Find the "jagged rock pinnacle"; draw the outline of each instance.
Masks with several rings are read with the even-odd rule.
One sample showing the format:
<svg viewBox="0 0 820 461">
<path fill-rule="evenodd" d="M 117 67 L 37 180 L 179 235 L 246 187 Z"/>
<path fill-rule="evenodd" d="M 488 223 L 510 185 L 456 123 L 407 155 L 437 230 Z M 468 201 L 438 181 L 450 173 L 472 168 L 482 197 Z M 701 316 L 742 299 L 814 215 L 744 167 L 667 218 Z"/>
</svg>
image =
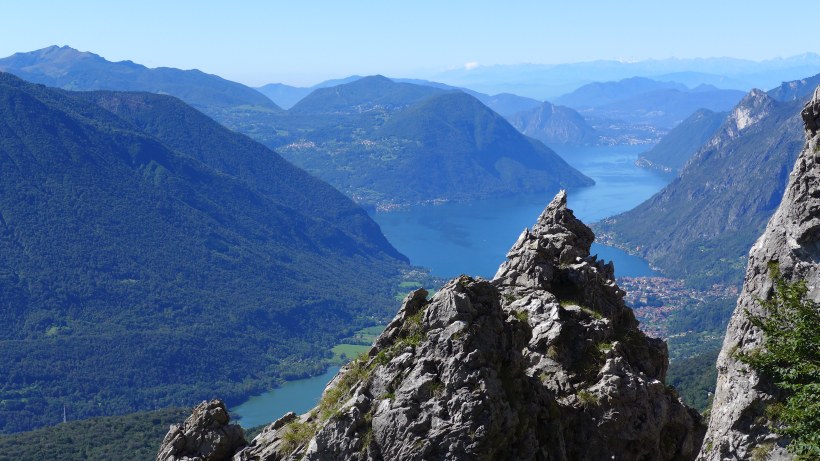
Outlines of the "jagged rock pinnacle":
<svg viewBox="0 0 820 461">
<path fill-rule="evenodd" d="M 223 402 L 216 400 L 203 402 L 195 408 L 192 413 L 182 425 L 172 425 L 168 433 L 165 437 L 157 457 L 157 461 L 220 461 L 228 459 L 239 449 L 247 445 L 241 426 L 229 424 L 230 418 Z"/>
<path fill-rule="evenodd" d="M 566 206 L 566 194 L 561 191 L 547 207 L 531 230 L 524 230 L 493 281 L 462 276 L 447 283 L 430 300 L 422 289 L 407 296 L 398 314 L 375 342 L 367 357 L 350 362 L 329 384 L 318 406 L 302 416 L 288 415 L 262 431 L 251 444 L 234 456 L 233 461 L 312 460 L 553 460 L 558 461 L 612 459 L 691 460 L 696 455 L 703 433 L 698 414 L 685 406 L 663 382 L 668 361 L 665 343 L 641 334 L 630 308 L 625 306 L 611 266 L 588 254 L 594 235 Z"/>
<path fill-rule="evenodd" d="M 539 217 L 534 226 L 532 232 L 537 235 L 562 231 L 572 238 L 571 246 L 579 251 L 578 256 L 585 257 L 589 255 L 590 248 L 594 240 L 594 234 L 591 229 L 575 217 L 572 211 L 567 206 L 567 194 L 565 190 L 561 190 L 553 199 Z"/>
</svg>

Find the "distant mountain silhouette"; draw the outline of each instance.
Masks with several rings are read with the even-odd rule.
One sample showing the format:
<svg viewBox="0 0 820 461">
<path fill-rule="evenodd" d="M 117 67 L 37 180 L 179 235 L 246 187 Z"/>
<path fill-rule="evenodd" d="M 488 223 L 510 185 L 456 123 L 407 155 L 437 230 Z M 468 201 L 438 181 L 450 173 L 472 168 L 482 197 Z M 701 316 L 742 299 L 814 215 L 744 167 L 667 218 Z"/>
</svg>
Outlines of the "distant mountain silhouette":
<svg viewBox="0 0 820 461">
<path fill-rule="evenodd" d="M 715 111 L 728 111 L 744 96 L 744 92 L 736 90 L 722 90 L 705 84 L 690 90 L 682 84 L 671 82 L 660 82 L 646 78 L 634 77 L 615 82 L 593 83 L 584 86 L 571 93 L 555 99 L 554 103 L 565 105 L 577 110 L 587 118 L 610 119 L 620 120 L 633 124 L 646 124 L 668 129 L 672 128 L 698 110 L 703 108 Z"/>
<path fill-rule="evenodd" d="M 599 140 L 595 131 L 578 112 L 567 107 L 553 105 L 547 101 L 537 107 L 517 113 L 507 117 L 511 124 L 524 134 L 539 140 L 548 145 L 583 145 L 594 144 Z"/>
<path fill-rule="evenodd" d="M 697 111 L 670 131 L 654 146 L 639 157 L 638 165 L 671 173 L 679 171 L 703 144 L 711 138 L 720 127 L 728 113 L 724 112 L 714 112 L 707 109 L 702 109 Z"/>
<path fill-rule="evenodd" d="M 286 115 L 277 117 L 269 123 L 281 134 L 266 141 L 290 160 L 331 183 L 362 203 L 378 206 L 390 206 L 442 200 L 465 200 L 526 192 L 553 192 L 561 188 L 593 184 L 590 180 L 572 168 L 546 146 L 521 134 L 506 121 L 475 98 L 461 91 L 395 82 L 380 76 L 372 76 L 334 87 L 316 90 L 293 107 Z"/>
<path fill-rule="evenodd" d="M 239 106 L 254 107 L 260 110 L 279 112 L 280 108 L 268 98 L 252 88 L 197 70 L 182 70 L 164 67 L 152 69 L 129 61 L 111 62 L 93 53 L 80 51 L 66 46 L 53 46 L 26 53 L 18 53 L 0 60 L 0 71 L 12 73 L 28 81 L 69 90 L 101 90 L 142 91 L 172 95 L 200 110 L 207 111 L 231 109 Z"/>
</svg>

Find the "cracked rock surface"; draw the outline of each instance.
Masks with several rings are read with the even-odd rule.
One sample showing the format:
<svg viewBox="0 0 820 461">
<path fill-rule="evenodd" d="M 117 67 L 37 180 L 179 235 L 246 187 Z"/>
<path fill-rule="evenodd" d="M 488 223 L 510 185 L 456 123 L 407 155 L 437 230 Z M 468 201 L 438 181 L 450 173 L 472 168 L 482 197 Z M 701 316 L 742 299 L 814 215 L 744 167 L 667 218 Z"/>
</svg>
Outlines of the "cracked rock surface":
<svg viewBox="0 0 820 461">
<path fill-rule="evenodd" d="M 195 408 L 192 413 L 182 425 L 172 425 L 164 439 L 161 448 L 157 457 L 157 461 L 217 461 L 229 459 L 231 455 L 247 444 L 241 426 L 229 424 L 230 418 L 223 402 L 216 400 L 203 402 Z"/>
<path fill-rule="evenodd" d="M 664 383 L 668 360 L 665 342 L 644 336 L 614 279 L 614 267 L 588 254 L 595 235 L 566 207 L 566 193 L 560 192 L 533 225 L 522 233 L 493 280 L 462 276 L 449 282 L 431 298 L 424 289 L 412 292 L 366 356 L 345 366 L 328 385 L 318 406 L 301 417 L 290 413 L 263 430 L 251 443 L 233 456 L 233 461 L 312 460 L 692 460 L 697 454 L 704 431 L 698 413 L 684 405 Z"/>
<path fill-rule="evenodd" d="M 777 263 L 784 278 L 791 281 L 806 280 L 809 290 L 809 298 L 820 302 L 820 137 L 817 133 L 820 122 L 820 87 L 801 113 L 806 130 L 806 143 L 791 173 L 781 204 L 769 222 L 765 231 L 751 249 L 743 289 L 728 327 L 717 365 L 718 378 L 708 431 L 699 460 L 750 459 L 755 455 L 770 460 L 787 460 L 793 458 L 785 449 L 786 440 L 769 430 L 769 422 L 765 415 L 765 407 L 781 398 L 774 386 L 736 358 L 737 352 L 748 352 L 763 345 L 762 332 L 750 324 L 746 311 L 755 315 L 765 314 L 757 300 L 770 298 L 773 291 L 773 281 L 768 267 L 771 262 Z"/>
</svg>

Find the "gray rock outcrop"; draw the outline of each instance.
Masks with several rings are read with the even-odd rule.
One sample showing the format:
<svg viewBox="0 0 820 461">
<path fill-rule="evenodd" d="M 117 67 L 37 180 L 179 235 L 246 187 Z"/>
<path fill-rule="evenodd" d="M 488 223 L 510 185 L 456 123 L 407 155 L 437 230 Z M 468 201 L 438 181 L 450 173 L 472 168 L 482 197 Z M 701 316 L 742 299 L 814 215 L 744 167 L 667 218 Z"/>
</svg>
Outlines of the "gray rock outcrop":
<svg viewBox="0 0 820 461">
<path fill-rule="evenodd" d="M 791 173 L 781 204 L 750 252 L 743 289 L 729 324 L 718 362 L 718 379 L 708 431 L 698 460 L 713 461 L 732 459 L 791 459 L 785 448 L 787 441 L 770 430 L 765 408 L 779 398 L 777 390 L 772 384 L 737 359 L 737 353 L 753 351 L 763 344 L 762 332 L 749 323 L 747 312 L 759 316 L 765 313 L 757 300 L 770 298 L 773 291 L 773 282 L 768 267 L 771 262 L 777 263 L 784 278 L 791 281 L 806 280 L 809 290 L 809 298 L 820 301 L 820 153 L 820 136 L 816 135 L 820 114 L 820 94 L 817 90 L 813 98 L 802 111 L 806 132 L 806 143 Z"/>
<path fill-rule="evenodd" d="M 244 437 L 244 431 L 240 426 L 229 424 L 230 418 L 223 402 L 216 400 L 201 402 L 182 425 L 172 425 L 164 439 L 157 457 L 157 461 L 220 461 L 228 459 L 247 443 Z"/>
<path fill-rule="evenodd" d="M 409 294 L 397 315 L 374 344 L 367 357 L 347 364 L 327 387 L 318 406 L 301 417 L 290 413 L 262 431 L 248 446 L 234 455 L 233 461 L 312 460 L 476 460 L 505 459 L 530 460 L 690 460 L 695 458 L 704 432 L 698 413 L 686 407 L 664 381 L 667 364 L 666 344 L 642 334 L 631 311 L 622 301 L 623 293 L 614 282 L 614 267 L 588 254 L 595 235 L 566 208 L 566 195 L 562 191 L 549 205 L 532 229 L 523 231 L 493 281 L 462 276 L 449 282 L 429 300 L 425 289 Z"/>
</svg>

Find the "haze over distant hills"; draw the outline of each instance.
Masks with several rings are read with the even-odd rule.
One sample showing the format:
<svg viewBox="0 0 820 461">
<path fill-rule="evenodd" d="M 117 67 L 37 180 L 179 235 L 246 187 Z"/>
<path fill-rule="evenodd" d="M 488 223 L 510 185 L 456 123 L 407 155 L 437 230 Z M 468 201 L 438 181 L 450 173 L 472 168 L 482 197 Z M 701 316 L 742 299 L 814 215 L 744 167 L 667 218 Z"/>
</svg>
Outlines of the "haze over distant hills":
<svg viewBox="0 0 820 461">
<path fill-rule="evenodd" d="M 65 404 L 73 418 L 129 412 L 172 405 L 187 405 L 219 393 L 235 399 L 272 386 L 277 380 L 317 371 L 332 344 L 345 334 L 392 314 L 396 278 L 407 262 L 387 241 L 365 211 L 331 187 L 300 170 L 260 144 L 227 129 L 171 96 L 142 93 L 94 92 L 73 93 L 32 84 L 0 72 L 0 300 L 0 357 L 0 432 L 19 431 L 60 421 Z"/>
<path fill-rule="evenodd" d="M 447 90 L 459 90 L 474 96 L 494 111 L 505 117 L 521 111 L 531 109 L 540 105 L 541 101 L 508 93 L 490 95 L 478 92 L 465 88 L 461 88 L 427 80 L 402 78 L 390 78 L 396 83 L 407 83 Z M 351 76 L 344 78 L 324 81 L 311 87 L 295 87 L 279 83 L 274 83 L 266 85 L 257 89 L 268 97 L 282 108 L 289 109 L 301 100 L 317 89 L 326 88 L 353 82 L 364 77 L 361 76 Z"/>
<path fill-rule="evenodd" d="M 556 104 L 562 104 L 573 108 L 589 119 L 612 119 L 619 120 L 632 124 L 646 124 L 668 129 L 673 127 L 699 109 L 708 109 L 714 111 L 726 111 L 733 107 L 744 96 L 744 92 L 736 90 L 722 90 L 705 84 L 692 89 L 675 82 L 662 82 L 640 77 L 633 77 L 615 82 L 591 83 L 555 100 Z"/>
<path fill-rule="evenodd" d="M 316 89 L 329 87 L 351 82 L 363 78 L 357 75 L 349 77 L 324 81 L 310 87 L 297 87 L 280 83 L 271 83 L 255 89 L 266 96 L 283 109 L 289 109 L 298 102 Z"/>
<path fill-rule="evenodd" d="M 207 104 L 221 92 L 221 81 L 206 79 L 199 87 L 203 95 L 198 99 L 204 112 L 229 128 L 242 132 L 281 152 L 290 160 L 331 183 L 361 203 L 382 206 L 442 200 L 463 200 L 523 192 L 555 192 L 560 188 L 589 185 L 593 182 L 567 164 L 546 146 L 519 133 L 500 116 L 464 92 L 456 91 L 460 96 L 445 96 L 448 90 L 433 86 L 396 82 L 380 77 L 350 78 L 351 82 L 333 87 L 316 89 L 286 112 L 255 90 L 236 84 L 237 88 L 267 100 L 270 106 Z M 109 63 L 98 56 L 54 47 L 30 53 L 20 53 L 0 61 L 5 68 L 29 76 L 37 82 L 68 85 L 76 89 L 116 88 L 120 83 L 127 89 L 165 92 L 140 85 L 142 75 L 154 76 L 156 71 L 128 63 L 126 68 L 139 67 L 139 72 L 121 72 L 122 63 Z M 57 80 L 44 73 L 29 70 L 59 67 L 63 71 Z M 390 121 L 399 114 L 404 127 Z M 185 71 L 177 71 L 174 75 L 185 76 Z"/>
<path fill-rule="evenodd" d="M 614 81 L 637 76 L 663 80 L 675 80 L 692 87 L 709 84 L 722 88 L 747 91 L 753 88 L 771 88 L 783 82 L 799 79 L 807 75 L 814 75 L 820 67 L 820 55 L 812 52 L 797 56 L 760 61 L 726 58 L 668 59 L 630 62 L 626 61 L 599 61 L 559 64 L 526 64 L 482 66 L 449 70 L 432 76 L 434 80 L 457 86 L 461 86 L 485 93 L 508 92 L 540 100 L 551 100 L 594 81 Z"/>
<path fill-rule="evenodd" d="M 637 165 L 672 173 L 677 173 L 705 142 L 711 138 L 724 122 L 728 112 L 714 112 L 707 109 L 700 109 L 667 133 L 657 144 L 638 158 Z"/>
<path fill-rule="evenodd" d="M 567 107 L 554 105 L 547 101 L 537 107 L 519 112 L 507 117 L 511 124 L 524 134 L 539 140 L 548 145 L 590 145 L 598 142 L 599 138 L 596 132 L 577 111 Z"/>
</svg>

